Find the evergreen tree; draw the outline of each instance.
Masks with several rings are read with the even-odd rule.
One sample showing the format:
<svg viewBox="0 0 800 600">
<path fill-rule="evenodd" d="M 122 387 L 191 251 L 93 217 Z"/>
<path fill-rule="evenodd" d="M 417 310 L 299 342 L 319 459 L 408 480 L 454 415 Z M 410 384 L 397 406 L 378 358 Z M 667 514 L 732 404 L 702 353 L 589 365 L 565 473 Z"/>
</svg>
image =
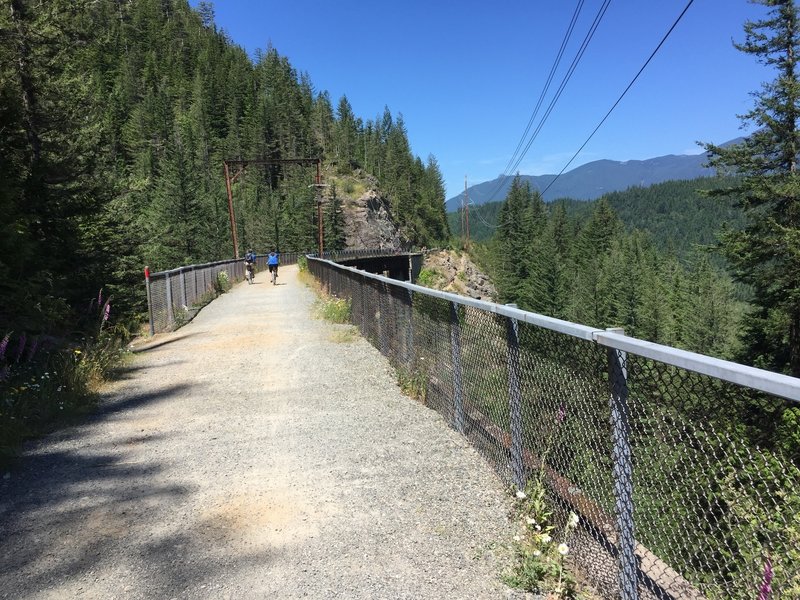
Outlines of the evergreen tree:
<svg viewBox="0 0 800 600">
<path fill-rule="evenodd" d="M 325 235 L 324 239 L 325 249 L 331 251 L 338 251 L 345 248 L 345 241 L 344 220 L 341 200 L 337 192 L 335 184 L 332 184 L 329 191 L 328 202 L 326 207 L 325 230 Z"/>
<path fill-rule="evenodd" d="M 339 161 L 339 169 L 341 173 L 348 173 L 351 167 L 351 163 L 357 163 L 357 145 L 359 134 L 357 122 L 351 106 L 345 95 L 341 97 L 337 109 L 337 118 L 335 126 L 335 139 L 336 157 Z"/>
<path fill-rule="evenodd" d="M 604 262 L 614 240 L 621 233 L 621 224 L 607 200 L 601 199 L 595 206 L 594 212 L 579 234 L 574 247 L 573 258 L 575 265 L 575 277 L 572 296 L 568 314 L 572 320 L 594 326 L 601 326 L 608 312 L 604 304 L 607 300 L 601 292 L 601 278 Z M 611 268 L 606 264 L 606 269 Z"/>
<path fill-rule="evenodd" d="M 756 56 L 760 63 L 776 69 L 778 77 L 755 94 L 755 107 L 742 117 L 743 121 L 754 125 L 757 129 L 740 144 L 724 148 L 710 144 L 705 147 L 712 153 L 711 165 L 741 176 L 741 182 L 721 192 L 736 199 L 745 212 L 747 224 L 743 231 L 729 230 L 721 239 L 721 249 L 732 266 L 738 280 L 753 287 L 753 302 L 757 309 L 750 316 L 747 341 L 749 358 L 758 364 L 800 376 L 800 218 L 800 176 L 797 171 L 800 132 L 797 127 L 800 116 L 800 83 L 797 70 L 800 35 L 797 6 L 793 0 L 759 0 L 760 4 L 770 7 L 768 19 L 745 23 L 746 42 L 735 45 L 741 51 Z"/>
</svg>

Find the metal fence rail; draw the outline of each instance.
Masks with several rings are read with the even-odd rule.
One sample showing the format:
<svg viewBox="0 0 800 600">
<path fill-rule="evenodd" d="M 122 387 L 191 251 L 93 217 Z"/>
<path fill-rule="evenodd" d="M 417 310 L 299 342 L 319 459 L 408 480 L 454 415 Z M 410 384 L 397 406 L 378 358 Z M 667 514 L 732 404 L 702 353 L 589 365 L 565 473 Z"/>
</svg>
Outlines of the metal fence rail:
<svg viewBox="0 0 800 600">
<path fill-rule="evenodd" d="M 172 330 L 191 320 L 203 305 L 219 293 L 215 287 L 222 272 L 230 283 L 237 283 L 244 279 L 244 259 L 230 259 L 216 262 L 185 266 L 170 270 L 153 273 L 146 273 L 146 283 L 151 335 Z M 322 253 L 324 257 L 336 260 L 365 257 L 388 254 L 386 250 L 374 249 L 348 250 Z M 299 258 L 309 253 L 303 252 L 280 253 L 280 262 L 283 266 L 296 264 Z M 256 273 L 267 268 L 267 254 L 256 256 Z"/>
<path fill-rule="evenodd" d="M 428 406 L 438 411 L 494 465 L 501 478 L 519 488 L 536 481 L 544 487 L 556 520 L 563 523 L 571 511 L 579 515 L 579 526 L 569 537 L 569 565 L 603 597 L 611 598 L 757 598 L 766 571 L 772 571 L 772 598 L 800 598 L 800 380 L 627 337 L 618 331 L 605 331 L 383 278 L 325 260 L 308 258 L 309 269 L 332 294 L 351 300 L 353 325 L 407 377 L 416 378 Z"/>
</svg>

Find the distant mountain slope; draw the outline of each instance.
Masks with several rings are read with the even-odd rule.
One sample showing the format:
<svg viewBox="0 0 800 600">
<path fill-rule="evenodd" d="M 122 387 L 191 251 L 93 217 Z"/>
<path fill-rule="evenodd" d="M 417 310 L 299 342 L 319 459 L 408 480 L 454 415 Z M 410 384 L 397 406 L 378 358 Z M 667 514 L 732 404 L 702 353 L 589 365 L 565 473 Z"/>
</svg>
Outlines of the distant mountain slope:
<svg viewBox="0 0 800 600">
<path fill-rule="evenodd" d="M 672 180 L 645 187 L 633 186 L 623 191 L 609 193 L 604 196 L 628 230 L 638 229 L 649 232 L 656 247 L 663 251 L 673 252 L 681 258 L 691 252 L 696 245 L 707 245 L 715 243 L 716 235 L 724 225 L 737 229 L 744 225 L 743 213 L 730 199 L 708 197 L 702 191 L 733 185 L 734 179 L 705 177 L 692 180 Z M 470 212 L 470 238 L 477 242 L 486 241 L 494 235 L 497 229 L 497 221 L 502 202 L 483 204 Z M 571 221 L 577 224 L 584 223 L 595 209 L 596 201 L 562 200 L 563 204 Z M 448 213 L 450 227 L 454 236 L 463 237 L 459 213 Z"/>
<path fill-rule="evenodd" d="M 544 195 L 545 202 L 561 198 L 569 198 L 579 200 L 592 200 L 610 192 L 621 191 L 633 186 L 645 187 L 670 180 L 687 180 L 714 175 L 714 170 L 703 166 L 707 161 L 707 157 L 705 153 L 697 155 L 668 155 L 650 159 L 625 161 L 599 160 L 585 164 L 563 174 Z M 468 188 L 468 194 L 471 205 L 481 205 L 488 202 L 503 201 L 514 177 L 506 177 L 504 181 L 499 177 L 491 181 L 481 183 Z M 544 190 L 556 175 L 549 174 L 537 176 L 519 175 L 523 181 L 529 181 L 533 189 Z M 446 212 L 457 211 L 462 204 L 463 193 L 446 201 Z"/>
</svg>

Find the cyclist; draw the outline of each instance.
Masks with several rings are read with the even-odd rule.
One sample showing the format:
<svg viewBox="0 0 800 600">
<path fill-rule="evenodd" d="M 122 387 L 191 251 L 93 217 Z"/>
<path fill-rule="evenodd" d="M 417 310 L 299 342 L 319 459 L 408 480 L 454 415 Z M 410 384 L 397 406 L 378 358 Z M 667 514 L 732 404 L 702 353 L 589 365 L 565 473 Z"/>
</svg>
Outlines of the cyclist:
<svg viewBox="0 0 800 600">
<path fill-rule="evenodd" d="M 269 271 L 270 272 L 273 284 L 275 284 L 278 273 L 279 257 L 279 253 L 273 248 L 269 254 L 267 258 L 267 263 Z"/>
<path fill-rule="evenodd" d="M 251 249 L 246 252 L 245 259 L 246 274 L 248 282 L 252 284 L 254 277 L 255 271 L 256 253 Z"/>
</svg>

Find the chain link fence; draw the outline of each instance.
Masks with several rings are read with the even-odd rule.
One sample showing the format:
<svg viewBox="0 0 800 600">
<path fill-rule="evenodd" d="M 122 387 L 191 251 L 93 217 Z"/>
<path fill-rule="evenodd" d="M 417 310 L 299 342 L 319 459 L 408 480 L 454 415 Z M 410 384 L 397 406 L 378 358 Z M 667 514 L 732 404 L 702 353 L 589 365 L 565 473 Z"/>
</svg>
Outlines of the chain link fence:
<svg viewBox="0 0 800 600">
<path fill-rule="evenodd" d="M 147 297 L 149 312 L 150 334 L 172 331 L 191 320 L 201 308 L 220 293 L 220 274 L 232 284 L 245 280 L 245 264 L 242 258 L 214 262 L 180 267 L 172 270 L 146 274 Z M 324 257 L 339 260 L 384 255 L 388 254 L 386 250 L 374 249 L 348 250 L 322 253 Z M 307 255 L 307 252 L 289 252 L 280 254 L 280 264 L 284 266 L 296 264 L 299 258 Z M 256 273 L 267 269 L 267 254 L 256 256 Z"/>
<path fill-rule="evenodd" d="M 568 566 L 603 598 L 697 598 L 754 599 L 771 578 L 771 598 L 800 599 L 800 380 L 626 337 L 621 331 L 604 331 L 392 280 L 326 261 L 308 258 L 309 269 L 330 293 L 350 300 L 353 325 L 392 362 L 401 379 L 411 383 L 429 407 L 436 410 L 492 463 L 502 479 L 521 490 L 532 481 L 544 487 L 555 521 L 563 525 L 572 511 L 580 518 L 569 540 Z"/>
</svg>

